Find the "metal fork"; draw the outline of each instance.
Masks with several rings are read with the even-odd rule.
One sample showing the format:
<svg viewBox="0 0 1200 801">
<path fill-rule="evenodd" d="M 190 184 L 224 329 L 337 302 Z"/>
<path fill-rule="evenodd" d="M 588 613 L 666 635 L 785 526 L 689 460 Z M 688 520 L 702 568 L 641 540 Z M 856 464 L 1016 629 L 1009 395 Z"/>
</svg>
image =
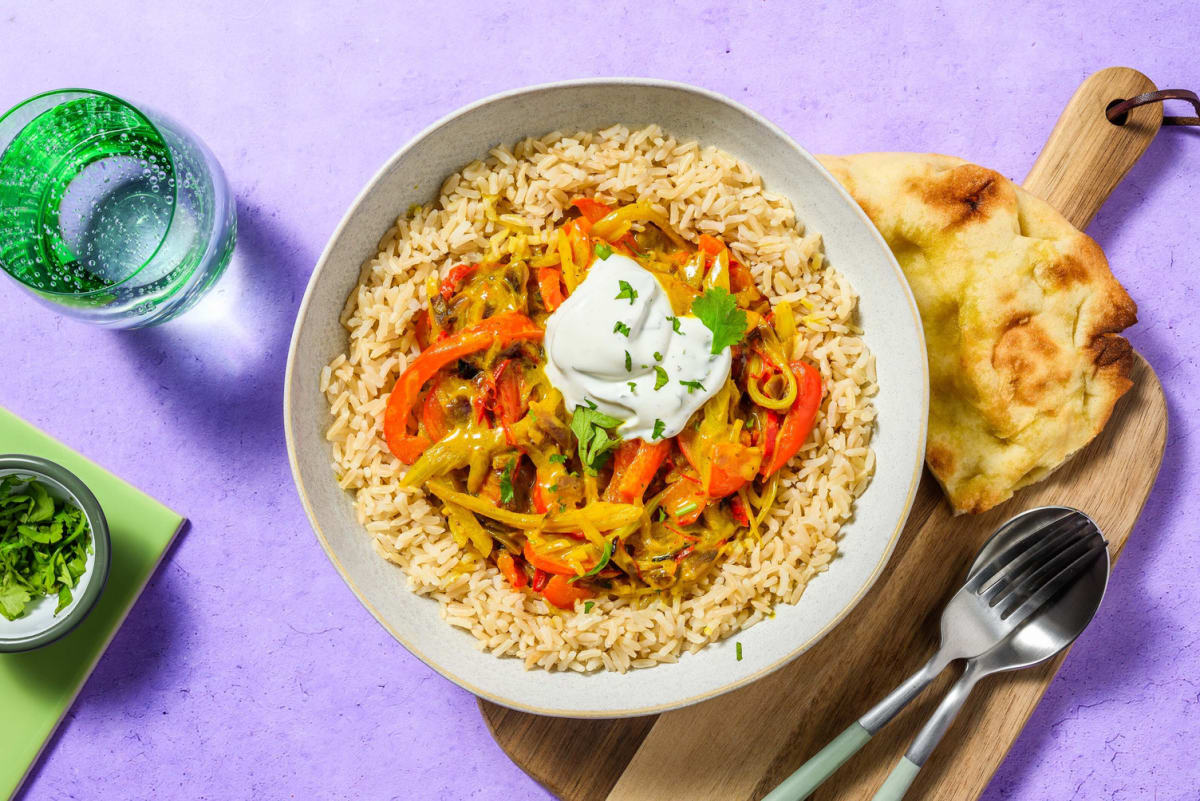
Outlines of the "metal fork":
<svg viewBox="0 0 1200 801">
<path fill-rule="evenodd" d="M 994 672 L 1022 667 L 1048 658 L 1070 644 L 1094 614 L 1108 579 L 1107 543 L 1093 521 L 1081 512 L 1065 507 L 1041 507 L 1016 516 L 1001 526 L 980 551 L 962 587 L 950 600 L 941 616 L 941 645 L 929 661 L 762 800 L 767 801 L 800 801 L 814 790 L 913 699 L 954 660 L 968 659 L 967 667 L 875 798 L 879 801 L 901 797 L 979 679 Z M 1045 617 L 1044 611 L 1061 607 L 1068 600 L 1067 609 L 1030 634 L 1021 634 Z"/>
</svg>

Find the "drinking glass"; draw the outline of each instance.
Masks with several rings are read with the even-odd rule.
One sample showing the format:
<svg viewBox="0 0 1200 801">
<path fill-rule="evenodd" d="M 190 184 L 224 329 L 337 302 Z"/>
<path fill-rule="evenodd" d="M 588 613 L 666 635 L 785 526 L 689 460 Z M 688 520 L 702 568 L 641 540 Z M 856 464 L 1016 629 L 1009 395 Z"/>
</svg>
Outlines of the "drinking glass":
<svg viewBox="0 0 1200 801">
<path fill-rule="evenodd" d="M 95 324 L 117 328 L 137 328 L 161 323 L 187 310 L 215 283 L 229 262 L 236 238 L 235 204 L 219 163 L 199 138 L 167 116 L 99 91 L 66 89 L 34 96 L 0 118 L 0 267 L 36 297 L 66 315 Z"/>
</svg>

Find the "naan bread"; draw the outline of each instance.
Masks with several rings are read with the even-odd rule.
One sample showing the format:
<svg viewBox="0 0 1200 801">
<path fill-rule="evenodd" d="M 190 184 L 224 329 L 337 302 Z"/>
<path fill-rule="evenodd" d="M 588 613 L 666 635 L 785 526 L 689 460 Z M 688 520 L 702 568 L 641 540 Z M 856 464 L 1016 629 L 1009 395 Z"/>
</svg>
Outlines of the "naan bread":
<svg viewBox="0 0 1200 801">
<path fill-rule="evenodd" d="M 926 460 L 957 512 L 982 512 L 1010 498 L 1015 490 L 1044 478 L 1101 431 L 1116 401 L 1131 385 L 1132 347 L 1117 333 L 1136 322 L 1136 306 L 1111 273 L 1101 248 L 1045 203 L 993 171 L 955 158 L 939 155 L 878 153 L 821 159 L 879 228 L 906 274 L 921 312 L 930 362 L 931 402 Z"/>
</svg>

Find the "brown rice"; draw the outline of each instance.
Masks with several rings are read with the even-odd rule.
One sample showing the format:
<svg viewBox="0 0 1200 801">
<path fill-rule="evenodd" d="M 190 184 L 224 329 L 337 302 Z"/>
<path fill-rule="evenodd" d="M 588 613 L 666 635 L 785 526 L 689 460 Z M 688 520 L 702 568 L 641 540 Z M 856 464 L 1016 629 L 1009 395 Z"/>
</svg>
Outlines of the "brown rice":
<svg viewBox="0 0 1200 801">
<path fill-rule="evenodd" d="M 357 514 L 381 555 L 406 571 L 409 589 L 438 600 L 444 620 L 473 634 L 482 650 L 523 659 L 526 667 L 587 672 L 602 669 L 621 671 L 669 662 L 770 616 L 776 603 L 796 603 L 812 576 L 825 570 L 837 551 L 839 531 L 874 472 L 874 456 L 869 446 L 874 427 L 875 366 L 855 323 L 856 293 L 844 278 L 824 263 L 820 235 L 803 231 L 788 200 L 764 189 L 760 176 L 746 164 L 717 149 L 675 139 L 654 125 L 634 132 L 620 125 L 597 132 L 557 133 L 492 150 L 486 160 L 473 162 L 444 182 L 437 203 L 411 209 L 382 237 L 379 254 L 365 265 L 358 289 L 349 298 L 341 320 L 349 335 L 349 348 L 322 371 L 320 387 L 330 403 L 333 468 L 341 488 L 354 492 Z M 579 194 L 619 203 L 648 199 L 688 239 L 705 232 L 723 237 L 774 303 L 791 302 L 803 324 L 794 352 L 818 365 L 827 391 L 812 437 L 784 473 L 780 494 L 759 541 L 747 540 L 687 597 L 639 602 L 598 600 L 590 612 L 562 613 L 535 595 L 510 588 L 495 567 L 465 557 L 423 491 L 399 486 L 404 467 L 391 455 L 382 436 L 382 417 L 390 387 L 418 350 L 410 322 L 425 302 L 425 278 L 458 263 L 480 259 L 489 248 L 503 248 L 507 233 L 522 226 L 542 241 Z"/>
</svg>

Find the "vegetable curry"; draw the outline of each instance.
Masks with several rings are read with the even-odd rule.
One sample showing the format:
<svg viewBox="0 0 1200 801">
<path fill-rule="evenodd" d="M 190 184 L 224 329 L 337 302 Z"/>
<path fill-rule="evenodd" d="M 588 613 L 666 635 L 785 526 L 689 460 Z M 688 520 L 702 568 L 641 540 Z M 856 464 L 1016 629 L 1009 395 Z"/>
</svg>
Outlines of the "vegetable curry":
<svg viewBox="0 0 1200 801">
<path fill-rule="evenodd" d="M 455 265 L 442 279 L 430 278 L 428 306 L 417 315 L 416 331 L 421 351 L 399 378 L 388 400 L 383 426 L 390 451 L 408 467 L 403 484 L 424 489 L 439 500 L 450 530 L 468 560 L 492 560 L 511 586 L 538 594 L 561 609 L 602 597 L 640 597 L 689 591 L 742 538 L 757 537 L 779 491 L 780 471 L 808 439 L 822 398 L 822 381 L 816 367 L 791 356 L 797 326 L 788 303 L 772 305 L 756 287 L 749 271 L 719 239 L 703 234 L 695 245 L 679 236 L 651 206 L 640 202 L 613 209 L 594 198 L 578 198 L 561 226 L 536 236 L 519 219 L 493 213 L 500 229 L 480 263 Z M 729 347 L 732 357 L 725 382 L 672 438 L 657 423 L 649 439 L 622 439 L 622 420 L 587 400 L 571 410 L 546 375 L 545 322 L 586 279 L 593 264 L 613 253 L 632 258 L 659 282 L 676 317 L 695 316 L 711 331 L 713 352 Z"/>
</svg>

